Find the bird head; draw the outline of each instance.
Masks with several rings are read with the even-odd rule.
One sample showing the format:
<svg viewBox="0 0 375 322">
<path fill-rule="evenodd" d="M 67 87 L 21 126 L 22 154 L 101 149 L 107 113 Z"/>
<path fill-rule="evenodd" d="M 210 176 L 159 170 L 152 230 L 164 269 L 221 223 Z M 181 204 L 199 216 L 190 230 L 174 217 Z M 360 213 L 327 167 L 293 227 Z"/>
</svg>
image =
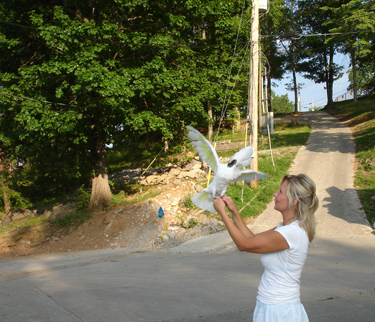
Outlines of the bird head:
<svg viewBox="0 0 375 322">
<path fill-rule="evenodd" d="M 231 161 L 227 163 L 227 167 L 230 168 L 231 168 L 237 164 L 237 160 L 235 159 L 231 160 Z"/>
</svg>

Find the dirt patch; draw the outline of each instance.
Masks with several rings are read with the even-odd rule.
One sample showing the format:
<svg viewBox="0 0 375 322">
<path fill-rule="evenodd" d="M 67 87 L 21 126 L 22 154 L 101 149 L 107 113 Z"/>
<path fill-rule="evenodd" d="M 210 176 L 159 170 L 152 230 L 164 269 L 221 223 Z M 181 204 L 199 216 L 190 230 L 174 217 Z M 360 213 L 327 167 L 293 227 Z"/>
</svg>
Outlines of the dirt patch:
<svg viewBox="0 0 375 322">
<path fill-rule="evenodd" d="M 224 230 L 222 222 L 211 216 L 205 214 L 200 210 L 192 211 L 185 207 L 184 201 L 187 197 L 196 193 L 193 183 L 187 183 L 183 186 L 163 187 L 164 191 L 155 197 L 139 203 L 123 205 L 101 212 L 93 213 L 91 217 L 77 227 L 59 228 L 53 223 L 47 221 L 31 228 L 16 228 L 0 236 L 0 257 L 6 257 L 45 254 L 63 252 L 71 252 L 112 248 L 146 248 L 150 250 L 166 250 L 190 239 Z M 194 228 L 188 227 L 183 220 L 188 218 L 193 219 Z M 158 211 L 161 206 L 164 211 L 164 221 L 158 217 Z M 167 237 L 162 238 L 165 234 L 165 226 L 167 230 Z"/>
</svg>

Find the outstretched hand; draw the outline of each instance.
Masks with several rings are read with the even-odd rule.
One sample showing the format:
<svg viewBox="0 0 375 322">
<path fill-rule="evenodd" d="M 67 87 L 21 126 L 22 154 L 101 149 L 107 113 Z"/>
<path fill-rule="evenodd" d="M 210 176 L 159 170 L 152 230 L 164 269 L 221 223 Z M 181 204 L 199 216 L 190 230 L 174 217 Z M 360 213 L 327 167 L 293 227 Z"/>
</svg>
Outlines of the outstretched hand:
<svg viewBox="0 0 375 322">
<path fill-rule="evenodd" d="M 224 200 L 222 198 L 224 197 L 216 196 L 213 202 L 213 205 L 216 211 L 220 214 L 223 212 L 225 212 L 225 208 L 226 204 Z"/>
<path fill-rule="evenodd" d="M 215 209 L 220 213 L 221 211 L 225 211 L 225 206 L 227 207 L 230 212 L 232 212 L 236 210 L 236 207 L 231 197 L 227 196 L 219 197 L 221 196 L 216 196 L 216 197 L 213 203 Z"/>
</svg>

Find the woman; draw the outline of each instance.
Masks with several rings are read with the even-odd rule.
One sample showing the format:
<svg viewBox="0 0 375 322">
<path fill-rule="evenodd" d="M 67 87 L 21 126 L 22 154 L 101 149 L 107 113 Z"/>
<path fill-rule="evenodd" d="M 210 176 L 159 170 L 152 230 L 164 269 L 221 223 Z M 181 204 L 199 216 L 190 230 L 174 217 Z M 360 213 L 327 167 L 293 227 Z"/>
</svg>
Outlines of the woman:
<svg viewBox="0 0 375 322">
<path fill-rule="evenodd" d="M 315 183 L 307 175 L 302 174 L 298 175 L 287 175 L 282 178 L 279 190 L 274 194 L 275 202 L 274 208 L 282 214 L 283 221 L 275 228 L 255 235 L 246 225 L 240 215 L 231 197 L 217 197 L 214 201 L 214 207 L 221 216 L 234 242 L 240 251 L 244 251 L 261 254 L 261 261 L 265 269 L 258 289 L 257 302 L 253 317 L 253 322 L 304 322 L 309 320 L 300 299 L 300 277 L 307 255 L 308 243 L 313 240 L 315 233 L 315 221 L 314 214 L 318 207 L 319 202 L 316 193 Z M 226 212 L 225 207 L 232 213 L 233 222 Z"/>
</svg>

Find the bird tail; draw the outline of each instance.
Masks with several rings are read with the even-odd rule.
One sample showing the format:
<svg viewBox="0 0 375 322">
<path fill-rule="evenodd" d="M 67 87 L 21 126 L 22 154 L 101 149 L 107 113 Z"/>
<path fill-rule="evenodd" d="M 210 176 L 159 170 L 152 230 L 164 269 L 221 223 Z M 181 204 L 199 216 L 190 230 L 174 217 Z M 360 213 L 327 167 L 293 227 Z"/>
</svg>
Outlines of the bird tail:
<svg viewBox="0 0 375 322">
<path fill-rule="evenodd" d="M 216 212 L 215 208 L 213 207 L 213 203 L 214 199 L 212 193 L 211 193 L 206 189 L 200 192 L 192 197 L 191 199 L 196 206 L 204 210 L 206 210 L 212 212 Z"/>
</svg>

